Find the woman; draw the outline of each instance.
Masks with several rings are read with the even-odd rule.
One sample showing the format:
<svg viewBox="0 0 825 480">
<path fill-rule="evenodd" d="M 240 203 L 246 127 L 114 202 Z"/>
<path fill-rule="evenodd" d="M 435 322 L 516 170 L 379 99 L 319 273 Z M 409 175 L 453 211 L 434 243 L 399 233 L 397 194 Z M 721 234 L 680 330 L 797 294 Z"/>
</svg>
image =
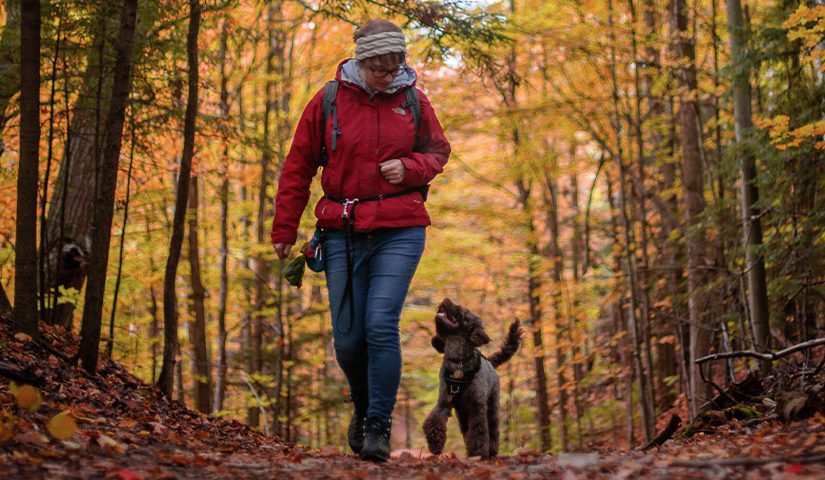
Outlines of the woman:
<svg viewBox="0 0 825 480">
<path fill-rule="evenodd" d="M 391 420 L 401 376 L 399 321 L 401 310 L 425 244 L 425 227 L 431 223 L 424 205 L 427 184 L 442 171 L 451 149 L 427 97 L 415 88 L 416 74 L 406 63 L 406 42 L 401 29 L 388 21 L 374 20 L 355 31 L 355 58 L 340 63 L 336 74 L 335 114 L 324 119 L 324 89 L 316 94 L 304 110 L 281 173 L 271 238 L 279 258 L 285 259 L 296 240 L 300 217 L 308 201 L 310 183 L 321 162 L 325 160 L 321 181 L 325 195 L 314 208 L 318 226 L 322 231 L 324 261 L 333 327 L 333 339 L 337 360 L 347 378 L 355 409 L 348 431 L 349 446 L 365 460 L 385 461 L 390 455 L 389 443 Z M 411 92 L 418 92 L 418 106 L 407 101 Z"/>
</svg>

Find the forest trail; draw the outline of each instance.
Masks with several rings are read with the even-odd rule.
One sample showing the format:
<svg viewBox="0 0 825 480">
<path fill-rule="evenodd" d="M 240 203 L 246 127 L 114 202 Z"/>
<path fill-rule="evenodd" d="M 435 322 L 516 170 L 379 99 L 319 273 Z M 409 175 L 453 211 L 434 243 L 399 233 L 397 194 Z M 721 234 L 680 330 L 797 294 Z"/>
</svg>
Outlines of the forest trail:
<svg viewBox="0 0 825 480">
<path fill-rule="evenodd" d="M 84 478 L 153 479 L 196 478 L 201 480 L 223 478 L 334 478 L 431 479 L 444 478 L 507 479 L 558 478 L 822 478 L 825 473 L 825 418 L 820 413 L 806 420 L 783 424 L 776 421 L 729 423 L 708 434 L 699 434 L 688 440 L 671 440 L 659 449 L 648 451 L 610 451 L 548 455 L 528 451 L 484 461 L 449 454 L 433 457 L 407 451 L 397 452 L 387 464 L 366 463 L 331 446 L 313 450 L 278 441 L 238 422 L 209 417 L 162 398 L 157 388 L 146 385 L 118 363 L 104 358 L 97 375 L 91 377 L 83 369 L 68 364 L 57 355 L 71 355 L 77 350 L 76 337 L 63 335 L 58 327 L 43 327 L 40 343 L 12 333 L 7 322 L 0 320 L 0 416 L 0 478 Z M 22 409 L 19 397 L 11 392 L 9 377 L 27 377 L 38 386 L 41 401 Z M 47 425 L 54 416 L 68 409 L 76 424 L 66 441 L 56 440 Z"/>
</svg>

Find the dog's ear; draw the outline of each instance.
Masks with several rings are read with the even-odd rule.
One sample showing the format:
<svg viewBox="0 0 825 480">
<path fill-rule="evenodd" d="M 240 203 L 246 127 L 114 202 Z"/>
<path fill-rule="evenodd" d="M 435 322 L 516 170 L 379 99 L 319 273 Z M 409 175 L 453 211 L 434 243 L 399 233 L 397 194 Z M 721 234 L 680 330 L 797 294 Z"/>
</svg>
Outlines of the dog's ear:
<svg viewBox="0 0 825 480">
<path fill-rule="evenodd" d="M 490 343 L 491 339 L 480 324 L 476 324 L 471 332 L 469 336 L 471 342 L 474 347 L 478 347 Z"/>
<path fill-rule="evenodd" d="M 445 343 L 443 339 L 439 336 L 438 337 L 437 335 L 432 337 L 431 342 L 432 345 L 436 351 L 442 354 L 444 353 Z"/>
</svg>

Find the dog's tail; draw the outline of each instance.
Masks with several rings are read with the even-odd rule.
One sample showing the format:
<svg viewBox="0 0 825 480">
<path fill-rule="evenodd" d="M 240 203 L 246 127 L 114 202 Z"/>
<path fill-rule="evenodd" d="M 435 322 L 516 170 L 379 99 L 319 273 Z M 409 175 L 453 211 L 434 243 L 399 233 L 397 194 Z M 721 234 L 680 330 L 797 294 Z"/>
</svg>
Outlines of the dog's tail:
<svg viewBox="0 0 825 480">
<path fill-rule="evenodd" d="M 515 320 L 510 326 L 504 341 L 499 351 L 496 352 L 487 357 L 490 362 L 493 366 L 495 368 L 511 359 L 520 347 L 522 331 L 518 320 Z"/>
</svg>

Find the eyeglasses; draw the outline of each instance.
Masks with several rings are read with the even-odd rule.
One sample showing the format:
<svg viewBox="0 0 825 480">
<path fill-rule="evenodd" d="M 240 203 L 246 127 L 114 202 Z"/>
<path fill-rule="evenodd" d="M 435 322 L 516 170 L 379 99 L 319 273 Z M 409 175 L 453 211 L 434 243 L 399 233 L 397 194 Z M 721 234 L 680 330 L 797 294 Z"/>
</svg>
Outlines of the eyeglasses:
<svg viewBox="0 0 825 480">
<path fill-rule="evenodd" d="M 388 74 L 392 74 L 393 78 L 400 76 L 404 72 L 403 65 L 400 65 L 394 69 L 374 68 L 370 66 L 365 67 L 372 73 L 373 77 L 378 79 L 385 78 Z"/>
</svg>

